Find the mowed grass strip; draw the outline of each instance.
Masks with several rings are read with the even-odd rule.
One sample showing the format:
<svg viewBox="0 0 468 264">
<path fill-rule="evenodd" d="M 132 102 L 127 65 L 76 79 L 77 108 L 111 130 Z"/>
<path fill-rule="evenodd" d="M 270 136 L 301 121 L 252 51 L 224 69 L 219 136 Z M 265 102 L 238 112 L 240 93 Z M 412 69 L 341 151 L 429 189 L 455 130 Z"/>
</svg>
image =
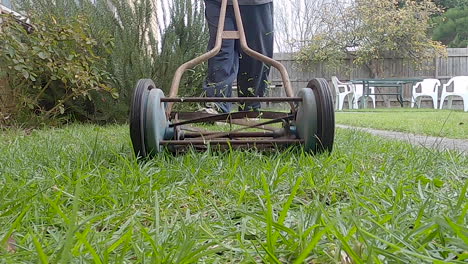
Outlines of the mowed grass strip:
<svg viewBox="0 0 468 264">
<path fill-rule="evenodd" d="M 392 109 L 370 109 L 342 112 L 336 112 L 336 122 L 339 124 L 361 127 L 395 131 L 411 133 L 432 136 L 459 139 L 468 139 L 468 112 L 448 110 L 441 110 L 421 109 L 396 108 Z"/>
<path fill-rule="evenodd" d="M 330 155 L 311 156 L 295 149 L 271 153 L 241 151 L 190 153 L 179 156 L 163 154 L 145 163 L 138 163 L 133 157 L 127 126 L 102 127 L 74 125 L 61 129 L 44 129 L 27 133 L 15 130 L 4 131 L 0 136 L 0 250 L 1 263 L 194 263 L 250 263 L 257 262 L 280 263 L 345 263 L 350 258 L 356 263 L 464 263 L 468 258 L 467 190 L 468 158 L 455 152 L 440 152 L 382 139 L 354 131 L 338 130 L 335 151 Z"/>
</svg>

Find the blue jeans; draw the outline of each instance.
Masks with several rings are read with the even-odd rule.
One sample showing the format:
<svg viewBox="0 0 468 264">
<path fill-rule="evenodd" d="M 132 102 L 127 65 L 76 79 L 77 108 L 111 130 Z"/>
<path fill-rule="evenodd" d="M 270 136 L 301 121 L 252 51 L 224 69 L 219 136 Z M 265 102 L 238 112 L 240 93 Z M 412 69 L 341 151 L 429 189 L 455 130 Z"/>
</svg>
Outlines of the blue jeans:
<svg viewBox="0 0 468 264">
<path fill-rule="evenodd" d="M 208 97 L 232 97 L 232 84 L 237 78 L 238 97 L 263 97 L 268 86 L 268 78 L 270 70 L 269 66 L 247 55 L 242 51 L 238 40 L 223 40 L 222 47 L 220 53 L 208 61 L 208 73 L 205 81 L 203 87 Z M 273 57 L 273 3 L 258 5 L 240 6 L 241 14 L 246 36 L 247 42 L 250 48 L 269 57 Z M 209 28 L 210 37 L 207 49 L 211 50 L 215 45 L 220 9 L 220 3 L 213 0 L 205 0 L 205 13 Z M 225 27 L 225 31 L 233 31 L 237 29 L 233 7 L 228 5 L 226 16 Z M 260 103 L 250 103 L 248 104 L 240 103 L 239 110 L 258 110 L 260 107 Z M 232 103 L 217 103 L 222 112 L 230 112 L 232 107 Z"/>
</svg>

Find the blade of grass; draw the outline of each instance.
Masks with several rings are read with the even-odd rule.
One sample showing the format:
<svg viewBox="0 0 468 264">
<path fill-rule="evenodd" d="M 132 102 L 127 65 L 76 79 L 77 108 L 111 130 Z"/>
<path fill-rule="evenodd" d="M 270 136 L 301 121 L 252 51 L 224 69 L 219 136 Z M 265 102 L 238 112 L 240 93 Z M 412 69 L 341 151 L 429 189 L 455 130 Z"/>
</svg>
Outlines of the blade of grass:
<svg viewBox="0 0 468 264">
<path fill-rule="evenodd" d="M 22 211 L 15 220 L 8 231 L 6 233 L 3 238 L 0 242 L 0 245 L 6 245 L 7 242 L 10 238 L 13 233 L 20 225 L 27 212 L 28 212 L 31 207 L 31 205 L 28 205 L 24 207 Z"/>
<path fill-rule="evenodd" d="M 297 236 L 296 232 L 294 230 L 283 225 L 279 225 L 278 223 L 272 221 L 271 226 L 279 230 L 287 233 L 292 236 Z M 255 220 L 267 223 L 268 219 L 267 221 L 265 217 L 262 217 L 253 213 L 247 212 L 241 212 L 245 215 L 247 215 L 255 219 Z"/>
<path fill-rule="evenodd" d="M 466 245 L 468 245 L 468 229 L 465 227 L 459 225 L 452 221 L 450 218 L 446 217 L 444 218 L 449 227 L 451 227 L 451 231 L 458 235 L 457 236 L 463 240 Z"/>
<path fill-rule="evenodd" d="M 293 201 L 296 196 L 298 190 L 302 183 L 303 179 L 303 177 L 298 177 L 295 184 L 292 189 L 287 201 L 283 204 L 282 209 L 279 215 L 278 222 L 277 220 L 278 225 L 283 225 L 290 208 Z M 272 242 L 273 248 L 277 242 L 278 237 L 279 233 L 277 230 L 273 235 L 272 238 Z"/>
<path fill-rule="evenodd" d="M 73 243 L 75 230 L 77 225 L 79 205 L 80 203 L 81 189 L 82 191 L 81 184 L 81 178 L 77 177 L 74 195 L 72 203 L 72 211 L 69 219 L 70 219 L 65 236 L 63 248 L 58 263 L 68 263 L 71 257 L 71 253 L 70 251 Z"/>
<path fill-rule="evenodd" d="M 429 262 L 441 264 L 444 263 L 442 260 L 436 259 L 432 257 L 424 255 L 408 250 L 388 241 L 385 240 L 375 235 L 364 230 L 360 229 L 360 232 L 383 243 L 401 253 L 416 257 L 422 260 L 429 261 Z"/>
<path fill-rule="evenodd" d="M 465 203 L 465 208 L 462 209 L 466 209 L 466 198 L 468 187 L 468 180 L 466 180 L 464 185 L 461 191 L 455 207 L 455 211 L 464 211 L 464 213 L 460 215 L 458 222 L 461 224 L 466 214 L 466 211 L 461 209 L 463 208 L 462 207 Z"/>
<path fill-rule="evenodd" d="M 79 240 L 83 243 L 88 250 L 92 257 L 93 257 L 94 263 L 98 264 L 102 264 L 103 263 L 100 256 L 99 256 L 97 252 L 92 246 L 89 242 L 87 238 L 89 231 L 90 233 L 90 229 L 89 227 L 81 233 L 80 232 L 76 232 L 76 235 Z"/>
<path fill-rule="evenodd" d="M 113 252 L 123 243 L 128 240 L 131 240 L 133 233 L 133 229 L 131 226 L 128 231 L 123 234 L 125 235 L 122 236 L 109 246 L 106 251 L 109 254 Z M 143 229 L 142 228 L 142 233 L 144 233 L 147 231 Z"/>
<path fill-rule="evenodd" d="M 321 240 L 323 235 L 329 231 L 331 225 L 330 224 L 326 226 L 323 229 L 318 232 L 315 233 L 312 238 L 310 242 L 304 249 L 299 256 L 293 263 L 296 264 L 304 263 L 305 260 L 316 246 L 320 240 Z"/>
<path fill-rule="evenodd" d="M 160 205 L 159 196 L 157 191 L 155 191 L 154 194 L 154 207 L 155 213 L 154 211 L 155 217 L 155 225 L 154 244 L 154 248 L 158 248 L 160 244 L 160 240 L 158 236 L 159 236 L 161 226 L 160 221 Z"/>
<path fill-rule="evenodd" d="M 341 243 L 342 246 L 347 254 L 352 258 L 354 262 L 359 264 L 364 263 L 362 259 L 356 254 L 352 248 L 348 243 L 348 242 L 336 227 L 334 227 L 333 230 L 334 230 L 333 235 L 335 235 Z"/>
<path fill-rule="evenodd" d="M 269 263 L 272 263 L 281 264 L 281 261 L 276 257 L 274 253 L 269 250 L 267 246 L 266 248 L 265 246 L 262 242 L 257 240 L 257 241 L 266 253 L 269 258 L 267 259 Z"/>
<path fill-rule="evenodd" d="M 38 257 L 42 264 L 46 264 L 50 263 L 48 261 L 47 255 L 45 254 L 43 249 L 40 243 L 37 238 L 33 233 L 32 235 L 33 243 L 34 243 Z"/>
<path fill-rule="evenodd" d="M 274 255 L 275 251 L 273 241 L 273 221 L 274 223 L 273 215 L 273 211 L 271 199 L 271 196 L 269 188 L 268 183 L 264 174 L 261 174 L 262 185 L 264 193 L 264 197 L 266 201 L 266 212 L 264 213 L 266 222 L 266 237 L 267 235 L 266 241 L 268 250 L 267 251 L 268 255 Z"/>
</svg>

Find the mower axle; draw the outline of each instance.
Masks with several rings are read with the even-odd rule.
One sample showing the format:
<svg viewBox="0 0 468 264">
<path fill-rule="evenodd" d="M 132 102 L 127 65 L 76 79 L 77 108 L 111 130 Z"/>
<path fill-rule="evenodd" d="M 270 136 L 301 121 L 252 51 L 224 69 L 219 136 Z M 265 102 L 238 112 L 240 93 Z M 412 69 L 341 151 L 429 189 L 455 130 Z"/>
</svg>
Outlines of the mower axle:
<svg viewBox="0 0 468 264">
<path fill-rule="evenodd" d="M 164 98 L 161 98 L 161 102 L 167 102 L 171 103 L 180 102 L 197 102 L 201 103 L 214 102 L 229 102 L 233 103 L 240 102 L 245 102 L 249 103 L 258 102 L 301 102 L 303 98 L 297 97 L 226 97 L 228 98 L 222 97 L 190 97 L 186 98 L 178 97 L 168 97 Z"/>
</svg>

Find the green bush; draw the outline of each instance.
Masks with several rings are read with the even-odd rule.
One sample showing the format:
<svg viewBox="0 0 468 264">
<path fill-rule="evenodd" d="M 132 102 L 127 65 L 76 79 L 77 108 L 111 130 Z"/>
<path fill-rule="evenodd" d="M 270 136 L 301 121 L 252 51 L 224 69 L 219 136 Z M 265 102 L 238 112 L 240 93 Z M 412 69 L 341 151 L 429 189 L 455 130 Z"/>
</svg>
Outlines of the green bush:
<svg viewBox="0 0 468 264">
<path fill-rule="evenodd" d="M 31 33 L 11 15 L 2 15 L 2 28 L 0 40 L 0 64 L 7 75 L 9 85 L 14 91 L 14 100 L 19 103 L 16 112 L 17 116 L 24 115 L 31 117 L 30 114 L 48 119 L 63 116 L 69 116 L 79 114 L 75 110 L 78 104 L 92 100 L 91 92 L 99 93 L 107 92 L 117 96 L 108 85 L 111 80 L 111 76 L 102 65 L 102 58 L 94 54 L 94 49 L 99 45 L 106 45 L 110 42 L 97 44 L 87 30 L 87 18 L 77 16 L 65 23 L 49 15 L 31 17 L 34 21 L 34 26 Z"/>
<path fill-rule="evenodd" d="M 453 8 L 449 9 L 442 15 L 433 19 L 436 26 L 434 27 L 432 35 L 434 40 L 441 41 L 445 45 L 451 48 L 466 48 L 468 45 L 468 7 L 461 7 L 457 8 Z"/>
<path fill-rule="evenodd" d="M 88 24 L 84 25 L 91 36 L 98 44 L 92 49 L 95 55 L 101 57 L 99 69 L 110 73 L 111 79 L 110 85 L 119 95 L 119 99 L 114 99 L 108 94 L 91 92 L 92 102 L 84 101 L 74 105 L 78 117 L 89 120 L 106 122 L 113 121 L 122 122 L 127 120 L 133 90 L 138 80 L 142 78 L 150 78 L 154 79 L 158 87 L 168 93 L 174 72 L 179 65 L 205 52 L 207 40 L 207 31 L 205 26 L 203 4 L 199 2 L 194 3 L 190 0 L 173 0 L 170 8 L 157 12 L 152 0 L 135 0 L 131 1 L 117 0 L 97 0 L 95 4 L 85 0 L 57 0 L 52 2 L 48 0 L 18 0 L 16 3 L 19 9 L 27 13 L 44 14 L 51 14 L 58 20 L 66 22 L 71 21 L 77 16 L 87 17 Z M 181 95 L 191 95 L 200 94 L 206 66 L 202 64 L 184 75 L 179 91 Z M 160 21 L 159 25 L 154 24 L 155 20 Z M 100 45 L 108 42 L 113 45 Z M 155 17 L 158 12 L 162 17 Z M 109 42 L 109 35 L 113 41 Z"/>
<path fill-rule="evenodd" d="M 169 91 L 174 73 L 180 65 L 205 52 L 208 39 L 207 29 L 205 24 L 203 4 L 198 3 L 194 3 L 190 0 L 174 0 L 172 8 L 170 11 L 170 22 L 162 33 L 161 50 L 156 69 L 156 74 L 152 77 L 156 80 L 156 84 L 166 92 Z M 183 95 L 187 95 L 191 96 L 200 94 L 206 71 L 206 64 L 200 64 L 185 74 L 178 91 Z"/>
</svg>

